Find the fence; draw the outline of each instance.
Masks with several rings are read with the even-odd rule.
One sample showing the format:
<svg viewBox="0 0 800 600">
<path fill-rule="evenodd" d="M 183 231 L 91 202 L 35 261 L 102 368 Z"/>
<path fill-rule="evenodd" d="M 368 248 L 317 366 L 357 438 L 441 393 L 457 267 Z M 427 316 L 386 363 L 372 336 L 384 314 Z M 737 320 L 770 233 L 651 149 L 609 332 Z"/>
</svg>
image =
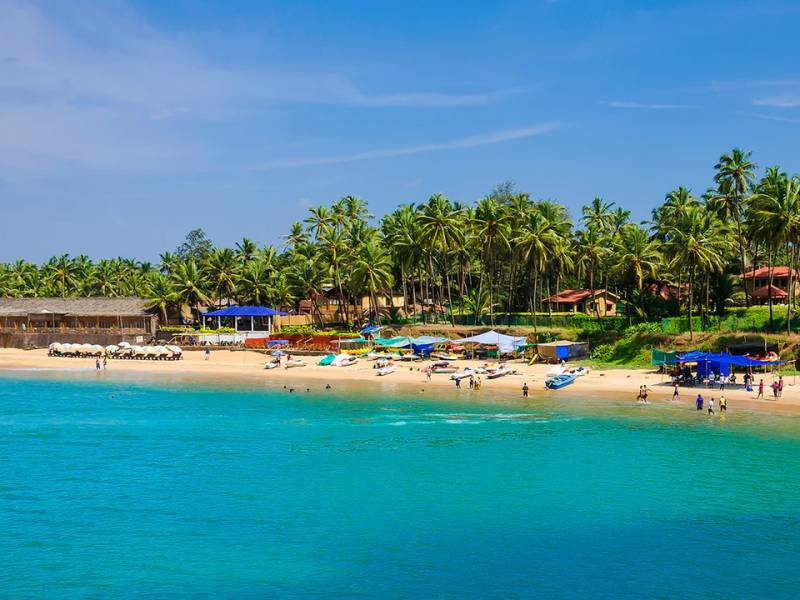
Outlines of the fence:
<svg viewBox="0 0 800 600">
<path fill-rule="evenodd" d="M 692 328 L 694 332 L 774 332 L 778 333 L 786 331 L 786 321 L 785 312 L 780 315 L 776 313 L 773 317 L 772 327 L 770 327 L 769 319 L 763 315 L 738 315 L 734 314 L 721 317 L 714 315 L 704 317 L 696 316 L 692 318 Z M 662 332 L 669 334 L 681 334 L 689 331 L 689 317 L 671 317 L 662 319 Z M 800 333 L 800 318 L 793 317 L 791 331 Z"/>
</svg>

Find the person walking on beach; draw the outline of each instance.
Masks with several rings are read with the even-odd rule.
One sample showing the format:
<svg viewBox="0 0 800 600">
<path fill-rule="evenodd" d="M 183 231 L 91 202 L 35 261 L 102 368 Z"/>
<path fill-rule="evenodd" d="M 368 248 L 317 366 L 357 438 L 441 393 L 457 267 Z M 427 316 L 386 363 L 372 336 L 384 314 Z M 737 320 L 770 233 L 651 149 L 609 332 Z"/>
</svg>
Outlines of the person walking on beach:
<svg viewBox="0 0 800 600">
<path fill-rule="evenodd" d="M 429 365 L 426 369 L 426 373 L 427 381 L 430 382 L 431 380 L 432 373 L 432 369 Z"/>
<path fill-rule="evenodd" d="M 778 398 L 778 387 L 779 385 L 777 381 L 772 381 L 774 382 L 770 385 L 773 391 L 774 400 Z"/>
<path fill-rule="evenodd" d="M 679 386 L 677 383 L 674 385 L 674 389 L 672 397 L 672 401 L 678 401 L 679 399 Z"/>
<path fill-rule="evenodd" d="M 102 365 L 102 367 L 104 371 L 107 369 L 107 365 L 108 359 L 107 355 L 104 355 Z"/>
<path fill-rule="evenodd" d="M 205 361 L 208 361 L 211 353 L 210 348 L 206 347 L 205 351 L 204 352 L 205 357 Z"/>
<path fill-rule="evenodd" d="M 758 392 L 757 399 L 763 399 L 764 397 L 764 381 L 765 380 L 761 379 L 758 388 Z"/>
<path fill-rule="evenodd" d="M 523 398 L 528 398 L 529 394 L 529 388 L 527 382 L 525 382 L 522 387 L 522 392 Z"/>
<path fill-rule="evenodd" d="M 470 390 L 473 390 L 475 385 L 474 377 L 471 375 L 470 374 L 469 381 L 469 386 Z"/>
<path fill-rule="evenodd" d="M 703 407 L 704 400 L 701 394 L 698 394 L 696 401 L 696 410 L 698 411 L 702 411 Z"/>
<path fill-rule="evenodd" d="M 782 393 L 784 385 L 783 378 L 782 376 L 779 376 L 778 385 L 778 397 L 782 397 Z"/>
<path fill-rule="evenodd" d="M 647 404 L 648 402 L 648 390 L 646 385 L 642 385 L 642 397 L 643 403 Z"/>
</svg>

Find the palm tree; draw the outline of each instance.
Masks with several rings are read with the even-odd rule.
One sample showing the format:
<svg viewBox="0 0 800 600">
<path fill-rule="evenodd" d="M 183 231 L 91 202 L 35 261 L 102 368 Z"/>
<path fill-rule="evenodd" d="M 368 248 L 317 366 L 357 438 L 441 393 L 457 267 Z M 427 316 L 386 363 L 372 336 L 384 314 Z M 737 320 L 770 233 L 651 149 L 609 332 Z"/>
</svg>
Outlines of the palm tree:
<svg viewBox="0 0 800 600">
<path fill-rule="evenodd" d="M 714 168 L 718 171 L 713 178 L 718 185 L 717 193 L 714 197 L 715 207 L 723 218 L 733 218 L 736 224 L 736 229 L 739 248 L 741 274 L 745 273 L 746 266 L 745 251 L 745 243 L 742 233 L 742 217 L 745 209 L 746 195 L 750 188 L 754 177 L 755 164 L 750 160 L 751 152 L 747 152 L 735 147 L 731 152 L 722 155 Z M 748 304 L 750 300 L 745 285 L 745 297 Z"/>
<path fill-rule="evenodd" d="M 302 257 L 296 260 L 289 272 L 289 281 L 299 297 L 310 299 L 312 306 L 312 313 L 317 316 L 320 327 L 324 327 L 323 317 L 318 304 L 318 298 L 323 292 L 323 285 L 325 282 L 324 272 L 316 261 L 310 258 Z"/>
<path fill-rule="evenodd" d="M 286 247 L 293 249 L 299 245 L 307 241 L 307 234 L 300 222 L 294 221 L 291 226 L 290 233 L 285 237 L 286 243 Z"/>
<path fill-rule="evenodd" d="M 47 278 L 52 284 L 57 291 L 58 295 L 65 297 L 73 292 L 78 286 L 79 279 L 78 278 L 79 272 L 78 265 L 70 258 L 68 254 L 64 254 L 58 257 L 53 257 L 46 265 Z"/>
<path fill-rule="evenodd" d="M 322 251 L 324 260 L 330 265 L 339 294 L 339 307 L 344 307 L 344 316 L 345 322 L 350 322 L 348 304 L 345 297 L 342 276 L 343 262 L 348 258 L 348 244 L 341 230 L 334 228 L 329 228 L 324 231 L 320 240 L 320 244 Z"/>
<path fill-rule="evenodd" d="M 256 305 L 264 305 L 269 297 L 272 272 L 270 267 L 266 262 L 258 260 L 254 260 L 247 263 L 238 278 L 236 285 L 238 292 L 239 298 L 246 303 Z"/>
<path fill-rule="evenodd" d="M 774 267 L 773 261 L 779 246 L 783 244 L 789 257 L 789 272 L 787 310 L 787 335 L 791 333 L 791 310 L 794 299 L 794 272 L 797 256 L 797 246 L 800 241 L 800 180 L 796 177 L 791 178 L 784 176 L 773 184 L 764 184 L 751 198 L 751 212 L 756 234 L 766 241 L 769 249 L 770 265 L 769 288 L 770 328 L 773 329 L 773 313 L 772 290 Z"/>
<path fill-rule="evenodd" d="M 576 266 L 578 270 L 578 275 L 582 278 L 588 274 L 591 297 L 595 299 L 595 289 L 596 275 L 605 258 L 608 253 L 608 248 L 596 225 L 591 224 L 584 230 L 578 232 L 576 240 L 577 244 L 576 261 Z M 594 302 L 595 315 L 599 320 L 600 316 L 597 302 Z"/>
<path fill-rule="evenodd" d="M 183 306 L 189 306 L 190 310 L 199 318 L 199 304 L 210 304 L 210 300 L 205 290 L 205 284 L 203 276 L 194 259 L 191 258 L 185 261 L 178 261 L 174 263 L 172 272 L 169 277 L 169 281 L 173 292 L 173 296 L 176 302 Z"/>
<path fill-rule="evenodd" d="M 175 296 L 169 278 L 161 273 L 153 272 L 149 276 L 149 283 L 150 287 L 147 296 L 147 307 L 151 309 L 158 309 L 162 319 L 162 323 L 168 324 L 168 313 L 169 307 L 173 304 Z"/>
<path fill-rule="evenodd" d="M 455 247 L 463 242 L 463 234 L 457 216 L 448 198 L 441 194 L 434 194 L 429 200 L 421 212 L 419 217 L 422 239 L 427 250 L 431 261 L 434 254 L 440 257 L 446 284 L 448 303 L 451 325 L 455 325 L 452 307 L 452 297 L 450 281 L 450 268 L 449 257 Z"/>
<path fill-rule="evenodd" d="M 704 207 L 690 206 L 679 221 L 672 225 L 667 232 L 667 247 L 673 264 L 686 272 L 689 278 L 689 296 L 688 309 L 690 338 L 693 339 L 693 307 L 697 269 L 705 272 L 722 270 L 727 252 L 733 247 L 726 226 L 713 211 L 708 210 Z"/>
<path fill-rule="evenodd" d="M 363 246 L 356 258 L 353 268 L 353 283 L 369 295 L 372 314 L 377 323 L 380 323 L 380 316 L 376 299 L 376 295 L 380 292 L 390 292 L 393 281 L 391 259 L 388 252 L 377 242 L 373 241 Z"/>
<path fill-rule="evenodd" d="M 582 216 L 580 220 L 585 226 L 593 225 L 600 233 L 607 233 L 610 228 L 612 213 L 612 209 L 615 203 L 606 203 L 599 197 L 595 197 L 591 204 L 582 207 Z"/>
<path fill-rule="evenodd" d="M 614 249 L 615 259 L 615 269 L 623 278 L 634 282 L 639 296 L 641 316 L 645 316 L 643 284 L 646 278 L 655 278 L 661 263 L 662 257 L 658 247 L 659 243 L 651 238 L 645 230 L 635 224 L 629 224 L 622 229 Z"/>
<path fill-rule="evenodd" d="M 324 206 L 318 206 L 320 207 L 308 209 L 312 216 L 306 218 L 304 222 L 309 225 L 308 229 L 314 234 L 314 239 L 317 240 L 325 233 L 326 233 L 331 225 L 333 215 L 331 210 Z"/>
<path fill-rule="evenodd" d="M 480 250 L 480 257 L 481 269 L 479 283 L 479 295 L 483 289 L 484 274 L 488 269 L 489 275 L 490 315 L 491 323 L 494 326 L 494 288 L 495 258 L 500 251 L 510 251 L 510 227 L 507 213 L 499 203 L 492 198 L 482 198 L 477 204 L 473 220 L 475 231 L 476 241 Z"/>
<path fill-rule="evenodd" d="M 222 307 L 222 300 L 226 299 L 228 303 L 236 296 L 237 287 L 236 285 L 240 270 L 240 266 L 233 251 L 229 248 L 217 249 L 212 250 L 208 255 L 203 264 L 204 279 L 208 282 L 215 295 L 218 306 Z"/>
<path fill-rule="evenodd" d="M 540 276 L 545 270 L 549 260 L 558 243 L 558 235 L 550 222 L 538 208 L 534 208 L 529 214 L 517 242 L 522 257 L 531 270 L 532 290 L 529 297 L 530 309 L 533 315 L 534 332 L 537 330 L 537 304 Z"/>
<path fill-rule="evenodd" d="M 252 240 L 243 236 L 242 240 L 236 243 L 236 256 L 240 261 L 243 266 L 250 261 L 253 260 L 258 250 L 258 245 Z"/>
</svg>

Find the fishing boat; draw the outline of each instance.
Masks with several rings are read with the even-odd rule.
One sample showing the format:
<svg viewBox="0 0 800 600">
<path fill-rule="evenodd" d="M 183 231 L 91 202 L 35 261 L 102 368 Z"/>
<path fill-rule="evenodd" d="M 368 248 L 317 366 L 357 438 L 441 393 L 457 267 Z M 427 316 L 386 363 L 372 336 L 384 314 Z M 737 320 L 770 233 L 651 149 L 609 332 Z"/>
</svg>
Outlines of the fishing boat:
<svg viewBox="0 0 800 600">
<path fill-rule="evenodd" d="M 458 371 L 457 367 L 451 365 L 446 361 L 440 361 L 435 363 L 432 367 L 432 373 L 441 374 L 453 374 Z"/>
<path fill-rule="evenodd" d="M 571 384 L 575 381 L 576 377 L 574 374 L 568 373 L 558 375 L 549 378 L 545 380 L 545 384 L 546 388 L 554 390 L 560 389 L 567 386 Z"/>
<path fill-rule="evenodd" d="M 390 364 L 383 367 L 382 367 L 377 370 L 377 375 L 380 376 L 384 376 L 392 373 L 397 370 L 397 366 L 393 364 Z"/>
<path fill-rule="evenodd" d="M 285 365 L 284 365 L 286 369 L 298 367 L 302 367 L 306 366 L 306 362 L 304 360 L 300 359 L 292 359 L 294 360 L 290 360 L 286 361 Z"/>
</svg>

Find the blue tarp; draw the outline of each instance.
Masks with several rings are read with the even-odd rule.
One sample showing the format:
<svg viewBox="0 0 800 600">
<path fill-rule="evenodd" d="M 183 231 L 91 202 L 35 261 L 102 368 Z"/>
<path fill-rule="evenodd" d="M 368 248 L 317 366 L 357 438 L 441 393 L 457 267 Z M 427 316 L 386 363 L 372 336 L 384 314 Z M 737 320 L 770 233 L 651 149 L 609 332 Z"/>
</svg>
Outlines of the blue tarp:
<svg viewBox="0 0 800 600">
<path fill-rule="evenodd" d="M 369 325 L 364 327 L 359 331 L 362 336 L 367 334 L 371 334 L 380 331 L 382 328 L 382 326 L 373 325 Z"/>
<path fill-rule="evenodd" d="M 208 312 L 202 315 L 206 317 L 258 317 L 285 316 L 287 313 L 263 306 L 241 306 L 233 305 L 224 309 Z"/>
<path fill-rule="evenodd" d="M 778 360 L 772 361 L 766 361 L 758 360 L 743 356 L 732 355 L 725 353 L 715 353 L 699 351 L 695 350 L 678 355 L 679 362 L 697 362 L 697 373 L 702 377 L 706 377 L 711 373 L 719 373 L 723 375 L 729 375 L 731 370 L 731 366 L 752 367 L 758 367 L 778 365 L 787 363 L 785 361 Z"/>
</svg>

